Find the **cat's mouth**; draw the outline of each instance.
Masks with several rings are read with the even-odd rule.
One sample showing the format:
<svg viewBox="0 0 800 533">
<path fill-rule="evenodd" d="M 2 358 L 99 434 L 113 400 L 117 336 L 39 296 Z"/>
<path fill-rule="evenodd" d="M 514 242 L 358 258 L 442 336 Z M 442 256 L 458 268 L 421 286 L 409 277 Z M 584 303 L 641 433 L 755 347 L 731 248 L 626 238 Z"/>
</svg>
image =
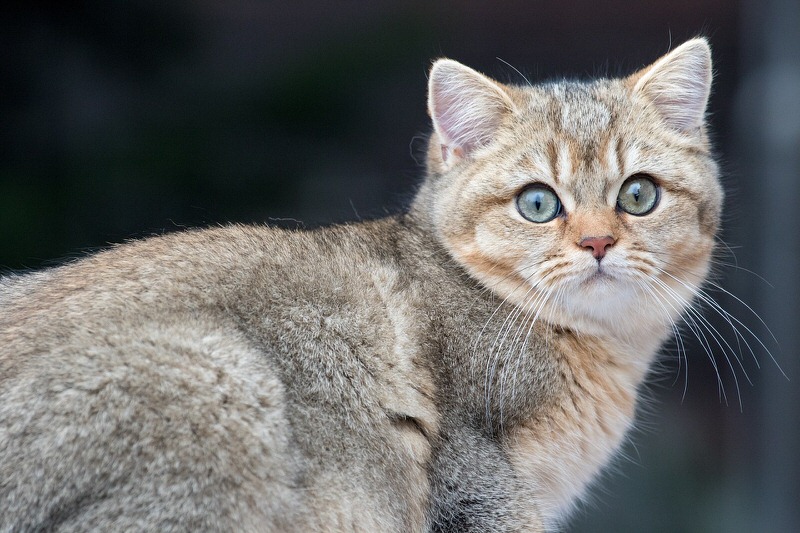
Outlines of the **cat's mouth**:
<svg viewBox="0 0 800 533">
<path fill-rule="evenodd" d="M 588 284 L 605 283 L 613 281 L 617 279 L 617 276 L 612 273 L 609 268 L 601 263 L 598 263 L 596 267 L 589 269 L 581 284 Z"/>
</svg>

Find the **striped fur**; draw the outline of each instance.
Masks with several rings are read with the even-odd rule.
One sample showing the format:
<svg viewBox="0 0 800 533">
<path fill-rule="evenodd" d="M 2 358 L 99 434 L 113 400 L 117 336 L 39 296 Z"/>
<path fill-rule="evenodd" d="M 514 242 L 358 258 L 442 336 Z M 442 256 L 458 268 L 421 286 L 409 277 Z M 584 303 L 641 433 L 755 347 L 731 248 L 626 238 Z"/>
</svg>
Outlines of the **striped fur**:
<svg viewBox="0 0 800 533">
<path fill-rule="evenodd" d="M 702 120 L 711 77 L 706 41 L 692 40 L 629 79 L 505 86 L 451 60 L 436 61 L 430 75 L 429 104 L 433 125 L 426 178 L 408 212 L 378 220 L 305 231 L 239 226 L 191 231 L 131 242 L 48 271 L 0 279 L 0 531 L 381 531 L 482 532 L 542 531 L 557 528 L 618 449 L 634 418 L 639 389 L 659 347 L 707 274 L 723 197 Z M 622 182 L 634 174 L 650 174 L 661 188 L 660 204 L 647 216 L 628 215 L 615 207 Z M 546 223 L 530 223 L 517 210 L 516 195 L 535 182 L 549 186 L 561 199 L 563 214 Z M 583 242 L 596 236 L 613 243 L 599 262 Z"/>
</svg>

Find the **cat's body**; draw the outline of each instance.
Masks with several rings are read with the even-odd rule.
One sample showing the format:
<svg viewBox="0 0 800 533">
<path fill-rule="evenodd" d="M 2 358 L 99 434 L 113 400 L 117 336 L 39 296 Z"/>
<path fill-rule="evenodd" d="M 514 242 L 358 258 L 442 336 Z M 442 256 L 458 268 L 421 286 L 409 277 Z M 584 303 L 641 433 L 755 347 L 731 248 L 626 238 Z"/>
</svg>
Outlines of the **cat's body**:
<svg viewBox="0 0 800 533">
<path fill-rule="evenodd" d="M 236 226 L 169 235 L 126 244 L 53 270 L 0 280 L 0 531 L 176 530 L 313 531 L 536 531 L 557 524 L 618 448 L 633 419 L 637 393 L 661 342 L 705 275 L 719 213 L 720 191 L 702 124 L 710 65 L 695 64 L 709 53 L 705 41 L 692 41 L 670 56 L 680 74 L 696 73 L 707 86 L 680 96 L 703 100 L 689 127 L 646 97 L 657 82 L 669 83 L 672 70 L 657 65 L 626 80 L 530 88 L 504 88 L 451 61 L 440 61 L 432 72 L 430 103 L 435 129 L 429 156 L 429 175 L 409 212 L 377 221 L 305 231 Z M 620 213 L 614 201 L 622 184 L 643 173 L 658 175 L 659 199 L 651 218 Z M 520 190 L 540 181 L 559 193 L 564 214 L 538 224 L 517 212 Z M 649 290 L 643 277 L 625 281 L 626 269 L 658 277 L 672 262 L 681 264 Z M 661 208 L 674 210 L 680 221 L 656 214 Z M 472 111 L 458 98 L 480 103 Z M 658 231 L 657 245 L 644 244 Z"/>
</svg>

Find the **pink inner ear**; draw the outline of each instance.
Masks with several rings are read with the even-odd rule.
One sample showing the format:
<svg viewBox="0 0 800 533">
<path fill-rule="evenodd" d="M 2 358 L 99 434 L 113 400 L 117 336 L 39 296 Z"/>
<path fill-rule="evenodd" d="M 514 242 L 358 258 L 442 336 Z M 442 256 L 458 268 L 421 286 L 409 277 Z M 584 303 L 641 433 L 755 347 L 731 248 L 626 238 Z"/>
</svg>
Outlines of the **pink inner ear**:
<svg viewBox="0 0 800 533">
<path fill-rule="evenodd" d="M 511 102 L 496 83 L 469 68 L 449 60 L 443 60 L 435 65 L 431 73 L 429 107 L 435 129 L 442 142 L 442 157 L 444 161 L 468 155 L 473 149 L 490 141 L 503 116 L 512 106 Z"/>
<path fill-rule="evenodd" d="M 437 129 L 443 142 L 451 151 L 451 155 L 462 156 L 467 154 L 477 147 L 489 142 L 500 121 L 498 106 L 484 95 L 467 93 L 459 95 L 437 95 L 434 100 L 435 118 Z"/>
<path fill-rule="evenodd" d="M 672 126 L 681 131 L 687 131 L 699 128 L 703 121 L 706 102 L 706 89 L 704 85 L 696 80 L 682 79 L 683 84 L 661 89 L 662 92 L 655 94 L 653 100 L 665 120 Z"/>
<path fill-rule="evenodd" d="M 444 144 L 450 149 L 461 147 L 468 150 L 472 144 L 469 140 L 475 119 L 469 117 L 470 107 L 475 105 L 468 101 L 468 95 L 460 94 L 456 92 L 460 87 L 445 87 L 435 87 L 433 98 L 433 113 L 436 126 Z"/>
</svg>

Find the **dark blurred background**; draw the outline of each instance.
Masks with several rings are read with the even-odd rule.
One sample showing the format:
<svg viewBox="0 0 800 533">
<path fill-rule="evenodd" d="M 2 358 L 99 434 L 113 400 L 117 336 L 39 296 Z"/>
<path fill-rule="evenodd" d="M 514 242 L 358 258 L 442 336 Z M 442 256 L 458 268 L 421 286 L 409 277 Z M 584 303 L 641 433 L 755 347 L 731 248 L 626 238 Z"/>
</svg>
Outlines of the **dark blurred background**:
<svg viewBox="0 0 800 533">
<path fill-rule="evenodd" d="M 724 319 L 705 313 L 736 351 L 741 345 L 743 362 L 710 341 L 723 386 L 702 346 L 686 331 L 687 360 L 680 363 L 675 344 L 664 349 L 663 367 L 644 392 L 651 400 L 625 452 L 567 527 L 569 531 L 693 532 L 800 531 L 800 370 L 796 351 L 800 321 L 800 221 L 800 2 L 793 0 L 508 1 L 286 2 L 231 1 L 105 2 L 18 3 L 4 9 L 0 22 L 0 268 L 18 270 L 47 266 L 129 238 L 232 221 L 310 226 L 394 212 L 407 203 L 421 174 L 425 139 L 429 126 L 425 110 L 426 71 L 432 59 L 446 54 L 503 81 L 523 82 L 510 63 L 531 79 L 628 74 L 691 36 L 706 35 L 713 46 L 716 75 L 710 115 L 728 192 L 718 283 L 749 305 L 771 328 L 776 341 L 745 304 L 719 290 L 710 293 L 743 324 L 735 323 L 754 350 L 758 364 Z M 747 329 L 764 342 L 789 380 Z"/>
</svg>

